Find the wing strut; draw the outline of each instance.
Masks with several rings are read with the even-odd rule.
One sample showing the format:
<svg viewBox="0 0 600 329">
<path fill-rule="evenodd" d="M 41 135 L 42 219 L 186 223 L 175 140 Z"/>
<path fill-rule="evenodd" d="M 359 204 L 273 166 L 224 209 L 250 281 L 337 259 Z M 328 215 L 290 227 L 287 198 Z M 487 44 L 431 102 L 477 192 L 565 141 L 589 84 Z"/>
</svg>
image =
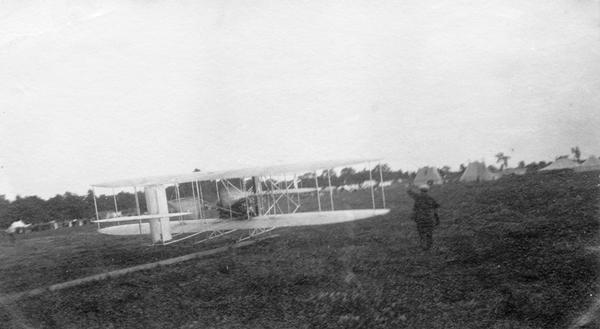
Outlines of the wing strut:
<svg viewBox="0 0 600 329">
<path fill-rule="evenodd" d="M 95 187 L 92 187 L 92 191 L 94 204 L 95 210 L 96 218 L 97 222 L 99 219 L 98 209 L 97 204 L 95 192 Z M 98 230 L 100 227 L 100 223 L 98 222 Z"/>
<path fill-rule="evenodd" d="M 383 204 L 383 208 L 387 207 L 386 206 L 385 191 L 384 192 L 383 180 L 382 169 L 381 162 L 379 162 L 378 167 L 379 165 L 380 183 L 382 195 Z"/>
<path fill-rule="evenodd" d="M 196 242 L 193 244 L 199 244 L 203 242 L 217 238 L 234 232 L 238 229 L 231 229 L 229 230 L 224 230 L 212 231 L 207 238 L 204 239 Z"/>
<path fill-rule="evenodd" d="M 315 181 L 317 193 L 318 209 L 320 213 L 321 211 L 321 207 L 320 196 L 318 182 L 317 171 L 315 171 Z"/>
<path fill-rule="evenodd" d="M 376 209 L 375 204 L 374 187 L 372 182 L 373 182 L 372 176 L 372 172 L 371 167 L 369 162 L 369 171 L 370 187 L 371 191 L 372 203 L 373 209 Z"/>
<path fill-rule="evenodd" d="M 139 204 L 139 200 L 137 192 L 137 187 L 134 186 L 134 190 L 136 206 L 137 214 L 139 216 L 141 216 L 141 213 Z M 139 230 L 139 234 L 142 235 L 142 229 L 141 220 L 138 220 Z"/>
<path fill-rule="evenodd" d="M 336 210 L 334 208 L 333 194 L 333 190 L 331 184 L 331 171 L 329 168 L 327 171 L 328 176 L 328 180 L 330 196 L 331 207 L 331 211 L 332 211 Z"/>
<path fill-rule="evenodd" d="M 196 180 L 196 187 L 199 193 L 200 201 L 200 213 L 201 217 L 205 220 L 205 225 L 206 223 L 206 217 L 204 214 L 204 205 L 203 194 L 202 190 L 201 183 L 198 182 L 198 180 Z"/>
</svg>

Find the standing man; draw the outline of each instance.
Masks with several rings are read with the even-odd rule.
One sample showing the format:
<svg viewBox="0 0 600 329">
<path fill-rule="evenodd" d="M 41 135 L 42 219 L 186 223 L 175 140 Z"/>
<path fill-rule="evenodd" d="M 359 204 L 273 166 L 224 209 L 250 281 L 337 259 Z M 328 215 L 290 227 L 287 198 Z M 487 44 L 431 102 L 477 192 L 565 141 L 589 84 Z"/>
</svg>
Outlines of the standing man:
<svg viewBox="0 0 600 329">
<path fill-rule="evenodd" d="M 437 210 L 440 206 L 432 197 L 428 195 L 429 185 L 425 184 L 419 186 L 420 193 L 416 193 L 411 188 L 411 184 L 407 188 L 407 192 L 410 197 L 414 199 L 413 214 L 413 219 L 415 220 L 420 239 L 420 244 L 423 250 L 428 250 L 431 248 L 433 241 L 433 227 L 439 225 L 439 218 Z"/>
</svg>

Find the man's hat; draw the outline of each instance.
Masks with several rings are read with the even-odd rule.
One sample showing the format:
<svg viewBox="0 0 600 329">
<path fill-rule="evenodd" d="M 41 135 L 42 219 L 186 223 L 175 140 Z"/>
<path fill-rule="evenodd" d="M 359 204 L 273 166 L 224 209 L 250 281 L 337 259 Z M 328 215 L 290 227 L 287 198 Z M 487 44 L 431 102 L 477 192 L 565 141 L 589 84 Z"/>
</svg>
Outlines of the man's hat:
<svg viewBox="0 0 600 329">
<path fill-rule="evenodd" d="M 424 191 L 428 191 L 430 189 L 429 185 L 425 184 L 423 184 L 419 186 L 419 190 Z"/>
</svg>

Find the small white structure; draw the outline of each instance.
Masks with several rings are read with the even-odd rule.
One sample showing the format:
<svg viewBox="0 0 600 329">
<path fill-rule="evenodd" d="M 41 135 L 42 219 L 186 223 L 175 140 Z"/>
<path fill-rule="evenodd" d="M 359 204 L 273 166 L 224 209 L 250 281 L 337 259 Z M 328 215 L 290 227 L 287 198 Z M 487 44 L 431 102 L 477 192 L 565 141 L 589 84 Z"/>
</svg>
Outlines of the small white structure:
<svg viewBox="0 0 600 329">
<path fill-rule="evenodd" d="M 379 186 L 380 187 L 388 187 L 392 185 L 393 184 L 393 180 L 388 180 L 390 181 L 385 181 L 380 183 Z"/>
<path fill-rule="evenodd" d="M 122 216 L 122 212 L 120 211 L 108 211 L 107 213 L 106 211 L 105 218 L 108 219 L 113 218 L 117 218 Z"/>
<path fill-rule="evenodd" d="M 363 189 L 369 189 L 369 188 L 377 186 L 378 182 L 374 180 L 368 180 L 361 183 L 360 188 Z"/>
<path fill-rule="evenodd" d="M 337 187 L 335 186 L 326 186 L 328 187 L 324 187 L 322 190 L 322 191 L 327 192 L 332 191 L 336 191 L 337 189 Z"/>
<path fill-rule="evenodd" d="M 359 184 L 347 184 L 349 185 L 345 185 L 341 186 L 341 189 L 346 191 L 353 192 L 359 190 L 360 188 Z"/>
<path fill-rule="evenodd" d="M 19 221 L 14 221 L 6 230 L 7 233 L 11 234 L 16 232 L 18 228 L 25 228 L 30 226 L 32 224 L 26 224 L 21 220 L 17 220 Z"/>
</svg>

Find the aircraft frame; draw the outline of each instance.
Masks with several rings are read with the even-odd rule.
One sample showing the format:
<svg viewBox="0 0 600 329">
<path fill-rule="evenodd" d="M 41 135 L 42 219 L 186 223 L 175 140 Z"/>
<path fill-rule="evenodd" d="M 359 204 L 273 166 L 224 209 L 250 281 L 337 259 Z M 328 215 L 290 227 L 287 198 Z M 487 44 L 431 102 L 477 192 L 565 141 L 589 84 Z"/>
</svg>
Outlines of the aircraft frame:
<svg viewBox="0 0 600 329">
<path fill-rule="evenodd" d="M 330 169 L 338 167 L 368 163 L 369 179 L 373 181 L 371 164 L 380 160 L 358 160 L 327 161 L 311 163 L 251 168 L 214 172 L 139 178 L 102 183 L 92 185 L 92 190 L 99 233 L 119 235 L 142 234 L 150 233 L 153 244 L 168 245 L 195 237 L 205 232 L 210 232 L 207 236 L 194 243 L 197 244 L 230 234 L 239 230 L 248 230 L 248 234 L 238 240 L 243 241 L 271 231 L 283 226 L 315 225 L 353 220 L 385 214 L 390 211 L 386 208 L 385 187 L 381 186 L 381 194 L 382 208 L 376 208 L 375 187 L 370 185 L 372 209 L 335 210 L 334 201 L 334 189 L 331 184 Z M 100 219 L 96 195 L 96 188 L 111 188 L 115 213 L 119 214 L 115 188 L 133 187 L 135 198 L 137 216 L 121 216 L 116 218 Z M 214 181 L 217 201 L 213 209 L 229 214 L 229 218 L 209 218 L 206 207 L 208 203 L 200 182 Z M 193 211 L 182 209 L 180 187 L 180 183 L 191 183 L 192 196 L 194 205 Z M 329 196 L 329 204 L 326 211 L 321 201 L 321 190 L 317 174 L 319 170 L 326 170 Z M 299 212 L 302 205 L 301 194 L 316 193 L 318 212 Z M 314 173 L 315 187 L 299 188 L 297 173 Z M 174 213 L 169 211 L 168 200 L 166 190 L 168 186 L 174 186 L 178 211 Z M 149 214 L 141 214 L 138 192 L 139 187 L 143 188 Z M 233 203 L 244 201 L 245 215 L 232 209 Z M 101 228 L 102 223 L 112 223 L 117 225 Z M 379 165 L 379 183 L 383 182 L 383 176 Z M 196 219 L 186 220 L 184 216 L 195 215 Z M 239 186 L 231 182 L 234 179 L 239 181 Z M 175 216 L 179 218 L 177 222 L 171 221 Z M 312 224 L 310 216 L 317 219 Z M 121 224 L 123 223 L 138 222 L 134 224 Z"/>
</svg>

